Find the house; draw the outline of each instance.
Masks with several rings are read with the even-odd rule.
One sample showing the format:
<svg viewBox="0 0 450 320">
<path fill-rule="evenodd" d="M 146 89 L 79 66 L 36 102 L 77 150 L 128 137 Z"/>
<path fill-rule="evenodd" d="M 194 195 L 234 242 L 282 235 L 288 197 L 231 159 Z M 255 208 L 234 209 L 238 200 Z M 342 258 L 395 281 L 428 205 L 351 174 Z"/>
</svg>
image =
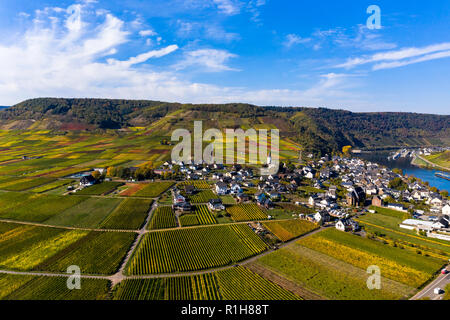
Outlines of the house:
<svg viewBox="0 0 450 320">
<path fill-rule="evenodd" d="M 340 219 L 336 224 L 336 229 L 344 232 L 351 231 L 357 231 L 360 229 L 359 224 L 355 221 L 351 219 Z"/>
<path fill-rule="evenodd" d="M 449 204 L 445 205 L 442 209 L 442 214 L 445 215 L 450 215 L 450 205 Z"/>
<path fill-rule="evenodd" d="M 190 212 L 192 208 L 189 202 L 184 202 L 180 203 L 177 203 L 172 206 L 173 210 L 179 212 Z"/>
<path fill-rule="evenodd" d="M 239 184 L 235 183 L 232 183 L 230 189 L 231 193 L 233 194 L 237 194 L 242 193 L 242 190 Z"/>
<path fill-rule="evenodd" d="M 195 193 L 196 191 L 196 189 L 194 185 L 185 185 L 184 189 L 186 194 L 189 195 L 191 195 Z"/>
<path fill-rule="evenodd" d="M 330 221 L 330 215 L 325 211 L 319 211 L 321 212 L 317 212 L 314 216 L 315 221 L 317 222 L 322 221 L 322 222 L 326 222 Z"/>
<path fill-rule="evenodd" d="M 281 197 L 280 193 L 276 191 L 271 191 L 273 192 L 269 192 L 269 196 L 272 201 L 277 200 L 279 200 Z"/>
<path fill-rule="evenodd" d="M 91 175 L 84 175 L 80 180 L 80 186 L 85 187 L 91 186 L 95 184 L 98 181 Z"/>
<path fill-rule="evenodd" d="M 228 187 L 226 183 L 218 181 L 215 186 L 215 190 L 218 195 L 225 195 L 228 191 Z"/>
<path fill-rule="evenodd" d="M 383 202 L 381 198 L 378 196 L 374 196 L 372 199 L 372 205 L 374 206 L 381 207 L 383 206 Z"/>
<path fill-rule="evenodd" d="M 221 199 L 210 199 L 208 203 L 208 207 L 212 210 L 214 211 L 218 211 L 225 210 L 225 208 L 223 204 Z"/>
<path fill-rule="evenodd" d="M 403 205 L 394 203 L 389 203 L 387 206 L 387 208 L 394 210 L 405 212 L 406 212 L 408 211 L 403 208 Z"/>
<path fill-rule="evenodd" d="M 250 196 L 244 193 L 241 193 L 237 195 L 238 202 L 243 203 L 241 202 L 246 202 L 250 200 Z"/>
</svg>

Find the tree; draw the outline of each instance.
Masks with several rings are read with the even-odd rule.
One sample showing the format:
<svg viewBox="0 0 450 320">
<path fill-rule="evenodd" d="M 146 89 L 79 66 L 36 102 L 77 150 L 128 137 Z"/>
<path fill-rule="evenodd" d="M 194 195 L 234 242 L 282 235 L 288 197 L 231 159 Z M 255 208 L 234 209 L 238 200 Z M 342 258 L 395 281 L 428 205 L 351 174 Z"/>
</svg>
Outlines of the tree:
<svg viewBox="0 0 450 320">
<path fill-rule="evenodd" d="M 112 166 L 107 168 L 107 173 L 105 174 L 109 177 L 115 177 L 117 173 L 117 169 L 114 167 Z"/>
<path fill-rule="evenodd" d="M 445 190 L 441 191 L 440 193 L 442 197 L 447 198 L 449 194 L 449 192 Z"/>
<path fill-rule="evenodd" d="M 100 176 L 101 178 L 101 173 L 97 170 L 95 171 L 94 171 L 90 174 L 97 180 L 99 180 Z"/>
</svg>

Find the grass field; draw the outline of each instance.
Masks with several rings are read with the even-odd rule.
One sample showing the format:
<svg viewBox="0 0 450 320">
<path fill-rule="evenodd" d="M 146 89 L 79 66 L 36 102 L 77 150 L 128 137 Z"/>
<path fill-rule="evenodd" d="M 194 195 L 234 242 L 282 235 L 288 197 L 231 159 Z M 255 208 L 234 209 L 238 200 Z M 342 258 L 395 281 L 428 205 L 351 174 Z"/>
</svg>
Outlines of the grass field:
<svg viewBox="0 0 450 320">
<path fill-rule="evenodd" d="M 285 242 L 293 239 L 319 228 L 319 226 L 309 221 L 296 219 L 297 220 L 290 220 L 276 221 L 264 222 L 263 224 L 265 227 L 282 241 Z"/>
<path fill-rule="evenodd" d="M 313 292 L 327 299 L 348 300 L 395 300 L 404 298 L 409 296 L 416 292 L 414 288 L 385 278 L 381 277 L 382 285 L 381 290 L 369 290 L 366 283 L 368 276 L 366 271 L 316 251 L 309 249 L 295 243 L 262 257 L 258 260 L 258 264 L 274 272 L 304 288 Z"/>
<path fill-rule="evenodd" d="M 395 217 L 377 214 L 368 213 L 358 219 L 367 231 L 372 233 L 376 233 L 383 236 L 387 242 L 388 241 L 395 242 L 404 247 L 422 251 L 431 255 L 436 254 L 450 257 L 450 243 L 446 241 L 437 239 L 428 238 L 417 234 L 413 231 L 401 228 L 397 225 L 403 220 Z"/>
<path fill-rule="evenodd" d="M 189 271 L 206 269 L 231 264 L 260 253 L 267 249 L 267 245 L 246 225 L 234 225 L 230 226 L 216 226 L 196 228 L 170 230 L 153 232 L 146 234 L 138 247 L 127 268 L 127 273 L 136 275 L 145 274 L 166 273 L 180 271 Z"/>
<path fill-rule="evenodd" d="M 418 288 L 432 277 L 434 273 L 438 270 L 445 264 L 445 260 L 428 257 L 387 245 L 380 242 L 341 232 L 335 229 L 330 229 L 297 241 L 301 245 L 365 270 L 372 265 L 377 265 L 383 272 L 383 276 L 410 286 Z"/>
<path fill-rule="evenodd" d="M 141 279 L 127 280 L 119 284 L 114 291 L 114 299 L 121 300 L 278 300 L 291 300 L 300 298 L 245 268 L 241 267 L 236 267 L 227 270 L 199 275 L 156 279 Z"/>
<path fill-rule="evenodd" d="M 136 230 L 141 228 L 144 224 L 151 206 L 154 200 L 148 199 L 134 199 L 130 198 L 123 201 L 119 205 L 101 224 L 101 228 L 108 229 L 123 229 Z"/>
<path fill-rule="evenodd" d="M 69 179 L 67 180 L 59 180 L 40 186 L 32 189 L 31 192 L 40 193 L 41 193 L 56 189 L 60 187 L 68 185 L 75 182 L 75 180 L 71 180 Z"/>
</svg>

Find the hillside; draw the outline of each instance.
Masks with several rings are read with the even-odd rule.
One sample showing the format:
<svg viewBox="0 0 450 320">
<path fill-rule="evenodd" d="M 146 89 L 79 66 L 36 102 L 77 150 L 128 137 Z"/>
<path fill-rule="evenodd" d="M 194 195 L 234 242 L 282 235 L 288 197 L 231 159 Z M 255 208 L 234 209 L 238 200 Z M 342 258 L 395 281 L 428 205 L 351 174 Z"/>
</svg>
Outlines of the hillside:
<svg viewBox="0 0 450 320">
<path fill-rule="evenodd" d="M 193 120 L 204 120 L 204 127 L 227 128 L 262 128 L 279 128 L 282 135 L 302 144 L 306 151 L 327 152 L 340 149 L 347 144 L 360 148 L 379 148 L 401 146 L 450 145 L 450 116 L 406 113 L 353 113 L 348 111 L 319 108 L 297 108 L 263 107 L 246 104 L 237 104 L 196 105 L 143 100 L 77 99 L 47 98 L 26 100 L 8 109 L 0 110 L 0 128 L 4 130 L 85 130 L 123 129 L 130 127 L 147 127 L 163 119 L 167 121 L 163 134 L 169 135 L 175 127 L 191 127 Z"/>
</svg>

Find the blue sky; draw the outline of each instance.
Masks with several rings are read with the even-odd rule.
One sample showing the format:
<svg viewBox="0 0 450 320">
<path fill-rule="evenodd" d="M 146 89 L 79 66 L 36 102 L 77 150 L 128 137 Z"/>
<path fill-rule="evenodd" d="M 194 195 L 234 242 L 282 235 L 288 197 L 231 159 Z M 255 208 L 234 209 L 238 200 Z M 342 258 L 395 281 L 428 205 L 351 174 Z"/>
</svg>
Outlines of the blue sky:
<svg viewBox="0 0 450 320">
<path fill-rule="evenodd" d="M 11 105 L 28 98 L 41 97 L 90 97 L 123 98 L 202 103 L 246 102 L 262 105 L 300 106 L 338 108 L 354 111 L 402 111 L 450 114 L 450 4 L 447 0 L 419 1 L 364 1 L 344 0 L 340 1 L 234 0 L 113 0 L 53 1 L 2 0 L 0 4 L 0 105 Z M 371 4 L 381 8 L 381 29 L 369 30 L 365 24 L 370 15 L 366 11 Z"/>
</svg>

